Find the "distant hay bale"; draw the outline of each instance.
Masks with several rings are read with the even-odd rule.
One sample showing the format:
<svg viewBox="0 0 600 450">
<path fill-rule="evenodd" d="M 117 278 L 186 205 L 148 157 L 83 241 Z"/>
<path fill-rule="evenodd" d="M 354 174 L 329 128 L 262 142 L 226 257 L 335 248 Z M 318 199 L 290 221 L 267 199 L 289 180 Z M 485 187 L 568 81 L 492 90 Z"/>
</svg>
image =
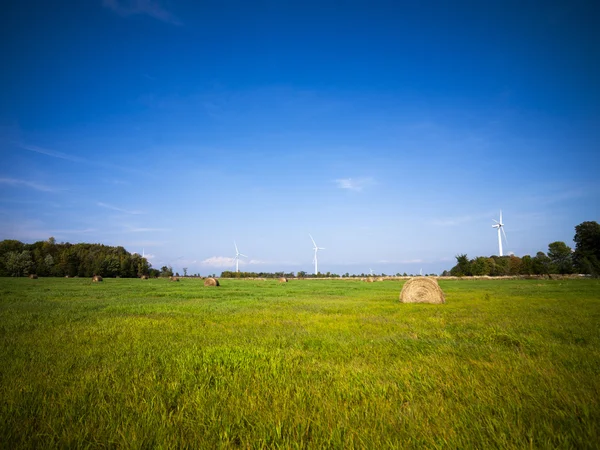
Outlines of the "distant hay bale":
<svg viewBox="0 0 600 450">
<path fill-rule="evenodd" d="M 424 277 L 415 277 L 408 280 L 403 287 L 400 294 L 400 303 L 425 303 L 438 304 L 445 303 L 445 297 L 443 292 L 435 279 Z"/>
<path fill-rule="evenodd" d="M 382 277 L 378 277 L 376 281 L 379 282 L 385 281 L 384 280 L 384 278 Z"/>
<path fill-rule="evenodd" d="M 143 280 L 148 280 L 149 278 L 149 276 L 147 275 L 142 275 L 140 278 Z"/>
<path fill-rule="evenodd" d="M 94 277 L 93 275 L 92 282 L 102 282 L 103 280 L 102 276 L 96 275 Z"/>
<path fill-rule="evenodd" d="M 375 280 L 371 277 L 367 277 L 365 280 L 365 282 L 369 283 L 373 283 L 374 281 Z"/>
<path fill-rule="evenodd" d="M 29 277 L 31 279 L 38 279 L 38 276 L 35 274 L 30 274 Z"/>
<path fill-rule="evenodd" d="M 209 277 L 204 280 L 204 286 L 212 286 L 216 287 L 220 286 L 219 282 L 217 279 L 210 277 Z"/>
<path fill-rule="evenodd" d="M 278 281 L 280 282 L 278 283 L 286 283 L 288 282 L 287 278 L 283 277 L 280 277 Z"/>
<path fill-rule="evenodd" d="M 179 278 L 175 276 L 171 276 L 169 277 L 170 281 L 175 282 L 179 282 Z"/>
</svg>

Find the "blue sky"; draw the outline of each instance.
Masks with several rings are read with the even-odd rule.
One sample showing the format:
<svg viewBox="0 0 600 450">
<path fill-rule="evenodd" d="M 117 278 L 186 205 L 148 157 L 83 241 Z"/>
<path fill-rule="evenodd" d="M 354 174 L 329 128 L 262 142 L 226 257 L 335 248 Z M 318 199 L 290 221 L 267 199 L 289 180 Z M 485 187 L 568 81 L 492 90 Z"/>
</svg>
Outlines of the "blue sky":
<svg viewBox="0 0 600 450">
<path fill-rule="evenodd" d="M 320 247 L 319 267 L 322 272 L 440 272 L 453 266 L 455 254 L 497 255 L 497 234 L 491 226 L 502 208 L 508 242 L 504 251 L 533 255 L 557 239 L 573 246 L 574 227 L 585 220 L 600 220 L 600 50 L 598 2 L 296 1 L 82 0 L 50 2 L 23 0 L 2 9 L 0 39 L 3 68 L 0 74 L 0 238 L 32 242 L 54 236 L 58 241 L 105 243 L 148 254 L 153 266 L 171 265 L 175 271 L 208 274 L 234 269 L 234 239 L 248 259 L 239 263 L 242 271 L 312 271 L 312 234 Z"/>
</svg>

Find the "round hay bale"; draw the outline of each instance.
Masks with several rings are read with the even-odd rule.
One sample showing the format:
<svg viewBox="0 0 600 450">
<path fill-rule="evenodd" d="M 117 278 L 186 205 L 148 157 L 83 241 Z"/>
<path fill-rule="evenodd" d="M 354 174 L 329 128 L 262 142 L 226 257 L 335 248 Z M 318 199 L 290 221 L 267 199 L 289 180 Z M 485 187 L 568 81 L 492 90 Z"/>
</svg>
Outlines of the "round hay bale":
<svg viewBox="0 0 600 450">
<path fill-rule="evenodd" d="M 211 277 L 204 279 L 204 286 L 212 286 L 216 287 L 220 286 L 219 281 L 216 279 Z"/>
<path fill-rule="evenodd" d="M 92 282 L 102 282 L 103 280 L 102 276 L 96 275 L 94 277 L 93 275 Z"/>
<path fill-rule="evenodd" d="M 179 278 L 175 276 L 171 276 L 169 277 L 170 281 L 175 282 L 179 282 Z"/>
<path fill-rule="evenodd" d="M 38 279 L 38 276 L 35 274 L 30 274 L 29 277 L 31 279 Z"/>
<path fill-rule="evenodd" d="M 286 283 L 288 282 L 287 278 L 283 277 L 280 277 L 278 281 L 280 282 L 278 283 Z"/>
<path fill-rule="evenodd" d="M 147 275 L 142 275 L 140 278 L 143 280 L 148 280 L 149 278 L 149 276 Z"/>
<path fill-rule="evenodd" d="M 424 277 L 415 277 L 408 280 L 403 287 L 400 294 L 400 303 L 425 303 L 438 304 L 445 303 L 445 297 L 443 292 L 435 279 Z"/>
<path fill-rule="evenodd" d="M 384 278 L 382 277 L 378 277 L 376 281 L 379 282 L 383 282 L 384 280 Z"/>
<path fill-rule="evenodd" d="M 374 281 L 375 280 L 371 277 L 367 277 L 365 281 L 369 283 L 373 283 Z"/>
</svg>

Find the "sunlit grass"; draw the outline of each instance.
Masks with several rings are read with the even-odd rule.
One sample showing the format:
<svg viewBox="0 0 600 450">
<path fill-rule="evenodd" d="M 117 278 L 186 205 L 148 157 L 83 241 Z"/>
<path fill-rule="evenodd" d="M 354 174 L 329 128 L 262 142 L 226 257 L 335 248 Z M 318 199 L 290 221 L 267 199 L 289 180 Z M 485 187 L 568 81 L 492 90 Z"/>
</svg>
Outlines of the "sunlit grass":
<svg viewBox="0 0 600 450">
<path fill-rule="evenodd" d="M 200 280 L 185 279 L 181 281 L 109 279 L 96 285 L 85 279 L 0 279 L 0 447 L 186 447 L 190 448 L 237 447 L 353 447 L 558 448 L 596 448 L 600 435 L 600 284 L 595 280 L 563 280 L 441 281 L 448 302 L 444 305 L 399 304 L 400 282 L 364 283 L 346 280 L 293 280 L 285 285 L 273 281 L 223 280 L 220 288 L 205 288 Z"/>
</svg>

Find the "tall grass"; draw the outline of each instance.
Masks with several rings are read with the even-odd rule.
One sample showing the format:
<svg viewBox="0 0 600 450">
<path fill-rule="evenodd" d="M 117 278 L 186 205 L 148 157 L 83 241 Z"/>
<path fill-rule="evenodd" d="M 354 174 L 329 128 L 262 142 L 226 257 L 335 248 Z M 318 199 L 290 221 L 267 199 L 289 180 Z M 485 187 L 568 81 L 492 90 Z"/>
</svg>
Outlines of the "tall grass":
<svg viewBox="0 0 600 450">
<path fill-rule="evenodd" d="M 185 279 L 181 281 L 109 279 L 97 284 L 83 279 L 0 279 L 0 445 L 4 448 L 34 447 L 205 448 L 223 447 L 328 448 L 444 447 L 459 448 L 595 448 L 600 438 L 600 284 L 597 280 L 449 281 L 440 283 L 446 294 L 446 305 L 399 304 L 400 282 L 366 283 L 343 280 L 266 281 L 224 280 L 220 288 L 205 288 L 200 280 Z"/>
</svg>

